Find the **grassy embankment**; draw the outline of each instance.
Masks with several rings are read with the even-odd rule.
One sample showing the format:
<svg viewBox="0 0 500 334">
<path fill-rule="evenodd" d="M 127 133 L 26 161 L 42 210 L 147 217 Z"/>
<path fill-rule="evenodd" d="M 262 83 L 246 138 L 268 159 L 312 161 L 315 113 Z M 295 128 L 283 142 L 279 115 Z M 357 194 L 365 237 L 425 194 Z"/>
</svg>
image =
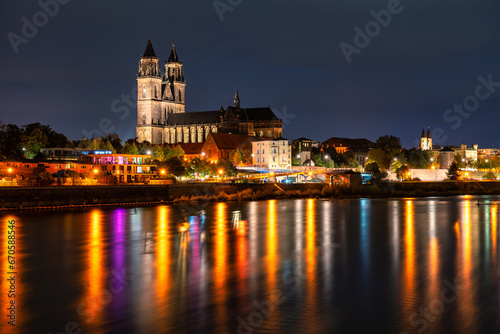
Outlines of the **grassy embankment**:
<svg viewBox="0 0 500 334">
<path fill-rule="evenodd" d="M 344 186 L 331 186 L 325 185 L 322 189 L 284 190 L 278 188 L 264 189 L 265 190 L 248 189 L 242 190 L 235 193 L 229 194 L 223 191 L 216 194 L 198 194 L 190 196 L 184 196 L 174 199 L 174 203 L 180 203 L 204 201 L 243 201 L 277 199 L 308 198 L 335 198 L 339 199 L 352 198 L 360 198 L 364 197 L 371 198 L 408 197 L 441 196 L 468 195 L 481 195 L 488 194 L 493 195 L 500 194 L 500 182 L 453 182 L 446 181 L 442 182 L 421 182 L 383 183 L 379 185 L 368 185 L 356 188 L 351 188 Z"/>
</svg>

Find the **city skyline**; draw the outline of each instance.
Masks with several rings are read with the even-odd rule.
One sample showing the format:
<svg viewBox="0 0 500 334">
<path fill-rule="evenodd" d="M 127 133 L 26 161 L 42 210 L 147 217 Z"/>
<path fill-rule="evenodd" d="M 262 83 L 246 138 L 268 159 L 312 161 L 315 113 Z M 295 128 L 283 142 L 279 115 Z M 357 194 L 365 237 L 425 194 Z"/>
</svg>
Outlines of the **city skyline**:
<svg viewBox="0 0 500 334">
<path fill-rule="evenodd" d="M 92 8 L 80 3 L 60 0 L 6 5 L 2 22 L 3 44 L 2 63 L 9 64 L 4 70 L 1 86 L 4 109 L 1 121 L 20 125 L 37 122 L 50 125 L 70 139 L 78 139 L 95 129 L 112 129 L 124 140 L 135 136 L 136 105 L 121 98 L 135 93 L 137 62 L 150 35 L 161 64 L 168 58 L 172 39 L 186 70 L 186 112 L 214 110 L 232 103 L 235 89 L 239 89 L 242 107 L 271 107 L 283 121 L 283 136 L 292 139 L 302 137 L 323 141 L 333 136 L 376 140 L 379 136 L 390 134 L 400 137 L 404 147 L 418 147 L 422 128 L 442 129 L 442 135 L 433 132 L 434 143 L 443 145 L 477 144 L 481 147 L 500 146 L 500 139 L 496 134 L 496 111 L 500 105 L 496 82 L 500 82 L 500 67 L 497 61 L 500 45 L 495 36 L 500 27 L 494 15 L 500 8 L 498 4 L 478 4 L 471 1 L 451 2 L 430 5 L 430 1 L 409 2 L 379 1 L 366 5 L 345 3 L 335 4 L 314 4 L 298 1 L 281 4 L 242 1 L 237 5 L 220 6 L 224 1 L 200 2 L 195 6 L 180 3 L 152 6 L 111 3 Z M 465 108 L 456 108 L 455 104 L 466 104 Z M 31 23 L 36 30 L 28 31 Z"/>
</svg>

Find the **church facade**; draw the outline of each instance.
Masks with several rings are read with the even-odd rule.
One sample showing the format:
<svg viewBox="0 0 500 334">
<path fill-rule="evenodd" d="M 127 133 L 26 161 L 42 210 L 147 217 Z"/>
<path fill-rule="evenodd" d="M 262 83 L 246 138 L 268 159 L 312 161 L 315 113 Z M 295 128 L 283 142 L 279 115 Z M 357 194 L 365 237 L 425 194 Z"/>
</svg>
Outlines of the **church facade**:
<svg viewBox="0 0 500 334">
<path fill-rule="evenodd" d="M 185 112 L 186 85 L 183 66 L 173 44 L 170 55 L 164 66 L 164 71 L 162 75 L 159 65 L 159 59 L 156 55 L 149 38 L 145 51 L 139 62 L 139 71 L 137 77 L 138 90 L 136 135 L 139 142 L 147 141 L 153 144 L 198 143 L 204 142 L 210 133 L 221 133 L 244 134 L 249 136 L 278 138 L 282 136 L 282 120 L 278 119 L 269 107 L 259 108 L 241 108 L 239 95 L 237 90 L 234 99 L 234 106 L 222 107 L 218 110 L 198 112 Z"/>
</svg>

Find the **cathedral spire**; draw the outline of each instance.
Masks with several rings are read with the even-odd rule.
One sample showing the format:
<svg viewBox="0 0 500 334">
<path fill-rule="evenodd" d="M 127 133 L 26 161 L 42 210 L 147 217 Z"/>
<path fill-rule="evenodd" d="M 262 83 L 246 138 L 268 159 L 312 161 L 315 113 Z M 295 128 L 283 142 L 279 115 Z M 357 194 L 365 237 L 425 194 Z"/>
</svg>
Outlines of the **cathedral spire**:
<svg viewBox="0 0 500 334">
<path fill-rule="evenodd" d="M 236 91 L 234 99 L 234 104 L 235 108 L 239 109 L 240 107 L 240 100 L 238 91 L 236 88 Z"/>
<path fill-rule="evenodd" d="M 421 138 L 426 138 L 425 129 L 422 130 Z"/>
<path fill-rule="evenodd" d="M 169 63 L 180 63 L 180 62 L 175 49 L 175 43 L 176 42 L 172 41 L 172 50 L 168 60 Z"/>
<path fill-rule="evenodd" d="M 150 37 L 148 37 L 148 41 L 147 44 L 143 57 L 157 57 L 154 51 Z"/>
<path fill-rule="evenodd" d="M 428 139 L 432 138 L 431 134 L 430 127 L 428 127 L 427 136 Z"/>
</svg>

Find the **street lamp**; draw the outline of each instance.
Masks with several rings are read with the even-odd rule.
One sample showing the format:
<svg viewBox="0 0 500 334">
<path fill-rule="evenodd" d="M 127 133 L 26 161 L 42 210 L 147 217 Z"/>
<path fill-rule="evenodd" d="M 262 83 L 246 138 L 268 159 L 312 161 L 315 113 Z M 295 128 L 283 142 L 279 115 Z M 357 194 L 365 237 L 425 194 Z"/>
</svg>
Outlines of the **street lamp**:
<svg viewBox="0 0 500 334">
<path fill-rule="evenodd" d="M 9 167 L 8 172 L 10 175 L 10 184 L 12 187 L 12 184 L 13 178 L 11 174 L 12 172 L 12 168 L 10 168 Z"/>
<path fill-rule="evenodd" d="M 147 152 L 148 155 L 151 155 L 151 151 L 149 149 Z"/>
</svg>

